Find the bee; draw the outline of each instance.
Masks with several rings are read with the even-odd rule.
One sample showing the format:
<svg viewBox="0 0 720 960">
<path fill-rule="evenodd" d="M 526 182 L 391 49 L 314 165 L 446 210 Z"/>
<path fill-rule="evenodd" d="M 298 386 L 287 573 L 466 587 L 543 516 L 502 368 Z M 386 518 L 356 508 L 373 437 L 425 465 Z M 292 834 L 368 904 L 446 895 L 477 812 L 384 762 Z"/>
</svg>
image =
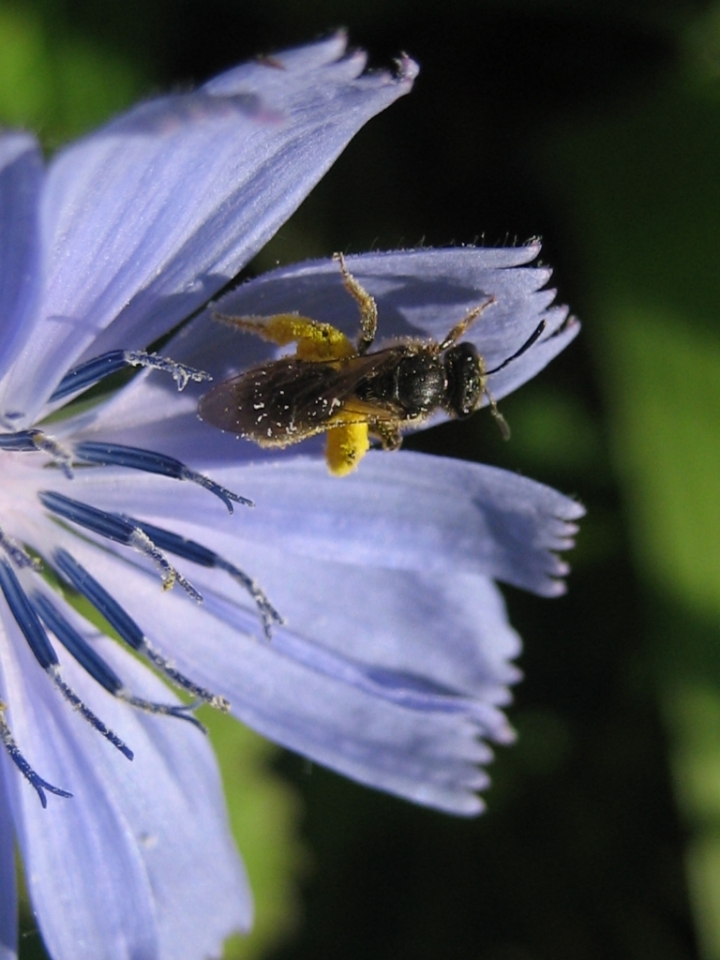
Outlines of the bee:
<svg viewBox="0 0 720 960">
<path fill-rule="evenodd" d="M 296 343 L 295 354 L 261 364 L 217 384 L 199 400 L 199 418 L 216 427 L 252 440 L 262 447 L 283 448 L 325 431 L 327 464 L 331 473 L 340 477 L 353 471 L 369 448 L 371 438 L 388 451 L 401 447 L 403 431 L 420 425 L 440 408 L 453 418 L 462 419 L 476 411 L 485 397 L 506 439 L 510 431 L 487 387 L 487 376 L 500 370 L 527 350 L 544 331 L 544 320 L 518 351 L 489 372 L 474 343 L 457 341 L 495 300 L 492 296 L 471 310 L 439 341 L 404 338 L 370 353 L 377 332 L 377 306 L 374 299 L 349 272 L 342 254 L 336 254 L 345 288 L 358 304 L 360 315 L 360 332 L 355 345 L 335 326 L 295 314 L 282 314 L 266 317 L 213 315 L 217 320 L 281 346 Z"/>
</svg>

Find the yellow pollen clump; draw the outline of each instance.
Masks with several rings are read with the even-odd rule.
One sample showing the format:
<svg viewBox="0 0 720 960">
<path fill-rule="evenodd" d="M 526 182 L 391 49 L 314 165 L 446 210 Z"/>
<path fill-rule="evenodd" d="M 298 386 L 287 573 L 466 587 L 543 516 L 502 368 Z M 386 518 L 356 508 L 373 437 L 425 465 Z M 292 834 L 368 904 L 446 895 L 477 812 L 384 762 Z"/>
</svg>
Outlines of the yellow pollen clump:
<svg viewBox="0 0 720 960">
<path fill-rule="evenodd" d="M 370 448 L 368 424 L 364 423 L 353 422 L 333 427 L 327 431 L 326 444 L 326 462 L 331 473 L 335 476 L 345 476 L 354 470 Z"/>
</svg>

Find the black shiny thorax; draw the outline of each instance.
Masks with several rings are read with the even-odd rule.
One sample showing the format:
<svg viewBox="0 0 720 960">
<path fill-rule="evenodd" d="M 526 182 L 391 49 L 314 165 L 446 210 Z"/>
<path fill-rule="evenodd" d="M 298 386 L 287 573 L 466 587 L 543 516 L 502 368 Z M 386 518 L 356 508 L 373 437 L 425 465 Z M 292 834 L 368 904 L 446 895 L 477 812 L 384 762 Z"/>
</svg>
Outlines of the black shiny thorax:
<svg viewBox="0 0 720 960">
<path fill-rule="evenodd" d="M 408 353 L 404 355 L 398 349 L 398 358 L 392 366 L 359 382 L 356 389 L 356 396 L 364 402 L 383 406 L 389 403 L 403 413 L 406 418 L 411 419 L 425 415 L 431 410 L 435 409 L 442 400 L 446 385 L 446 376 L 443 364 L 439 355 L 426 352 Z"/>
<path fill-rule="evenodd" d="M 355 389 L 355 396 L 364 402 L 384 406 L 390 404 L 403 414 L 404 419 L 422 418 L 441 407 L 457 418 L 467 416 L 477 408 L 482 397 L 483 383 L 482 362 L 476 348 L 470 343 L 463 343 L 442 353 L 423 344 L 395 348 L 398 356 L 394 364 L 359 381 Z"/>
</svg>

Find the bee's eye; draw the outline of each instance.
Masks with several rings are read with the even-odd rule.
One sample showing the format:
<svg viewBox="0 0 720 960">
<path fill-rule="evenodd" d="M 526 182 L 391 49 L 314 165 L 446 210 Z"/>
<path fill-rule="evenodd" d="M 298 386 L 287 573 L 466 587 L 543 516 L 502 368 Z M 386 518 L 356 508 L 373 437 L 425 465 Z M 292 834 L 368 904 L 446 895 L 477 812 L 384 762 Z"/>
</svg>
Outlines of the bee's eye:
<svg viewBox="0 0 720 960">
<path fill-rule="evenodd" d="M 484 379 L 482 360 L 476 348 L 472 343 L 464 342 L 447 350 L 444 357 L 444 363 L 447 379 L 447 384 L 445 405 L 447 410 L 459 419 L 468 416 L 478 408 L 484 391 Z"/>
</svg>

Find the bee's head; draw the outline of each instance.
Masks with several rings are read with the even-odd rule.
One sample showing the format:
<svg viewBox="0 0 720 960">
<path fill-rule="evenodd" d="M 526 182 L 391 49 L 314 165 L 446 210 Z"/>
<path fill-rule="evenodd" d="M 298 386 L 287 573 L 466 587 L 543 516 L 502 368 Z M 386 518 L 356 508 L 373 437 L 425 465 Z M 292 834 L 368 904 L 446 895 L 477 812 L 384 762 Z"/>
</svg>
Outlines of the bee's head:
<svg viewBox="0 0 720 960">
<path fill-rule="evenodd" d="M 459 418 L 467 417 L 479 407 L 484 393 L 486 379 L 483 360 L 475 346 L 469 342 L 463 342 L 448 349 L 444 354 L 444 364 L 447 380 L 447 385 L 444 406 L 453 416 Z"/>
</svg>

